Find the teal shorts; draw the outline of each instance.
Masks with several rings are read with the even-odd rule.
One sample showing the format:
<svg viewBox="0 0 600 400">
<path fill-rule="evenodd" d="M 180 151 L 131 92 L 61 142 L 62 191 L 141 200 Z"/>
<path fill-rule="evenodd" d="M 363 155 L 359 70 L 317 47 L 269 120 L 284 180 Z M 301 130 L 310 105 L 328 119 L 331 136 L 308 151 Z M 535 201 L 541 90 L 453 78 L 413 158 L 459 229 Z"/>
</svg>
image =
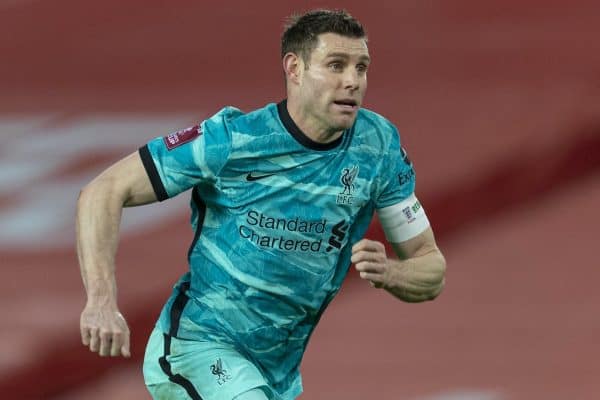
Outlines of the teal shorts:
<svg viewBox="0 0 600 400">
<path fill-rule="evenodd" d="M 161 330 L 155 327 L 151 334 L 146 350 L 143 369 L 145 383 L 154 400 L 178 400 L 182 399 L 201 400 L 231 400 L 256 399 L 275 400 L 279 398 L 270 389 L 265 379 L 256 366 L 234 349 L 225 345 L 202 341 L 190 340 L 184 340 L 164 334 Z"/>
</svg>

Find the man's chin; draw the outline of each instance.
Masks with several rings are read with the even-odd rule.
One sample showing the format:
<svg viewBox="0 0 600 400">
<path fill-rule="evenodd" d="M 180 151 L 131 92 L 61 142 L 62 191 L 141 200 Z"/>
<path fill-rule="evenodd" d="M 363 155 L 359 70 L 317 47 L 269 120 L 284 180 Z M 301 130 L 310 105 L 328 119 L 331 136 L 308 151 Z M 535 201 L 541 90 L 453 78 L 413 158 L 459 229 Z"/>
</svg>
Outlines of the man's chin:
<svg viewBox="0 0 600 400">
<path fill-rule="evenodd" d="M 335 124 L 339 129 L 340 130 L 344 130 L 348 129 L 352 127 L 356 119 L 356 113 L 355 113 L 351 115 L 345 115 L 341 117 L 336 119 Z"/>
</svg>

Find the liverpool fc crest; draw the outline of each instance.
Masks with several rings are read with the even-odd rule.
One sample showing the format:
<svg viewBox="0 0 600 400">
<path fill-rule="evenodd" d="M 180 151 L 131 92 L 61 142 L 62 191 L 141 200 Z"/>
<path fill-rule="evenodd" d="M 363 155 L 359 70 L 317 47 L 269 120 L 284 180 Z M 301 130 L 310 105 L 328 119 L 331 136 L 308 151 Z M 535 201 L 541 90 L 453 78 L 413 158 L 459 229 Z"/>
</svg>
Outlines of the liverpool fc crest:
<svg viewBox="0 0 600 400">
<path fill-rule="evenodd" d="M 337 196 L 336 202 L 338 204 L 353 205 L 353 196 L 355 189 L 355 185 L 354 183 L 359 171 L 359 166 L 357 165 L 351 166 L 353 167 L 343 169 L 341 174 L 340 181 L 343 186 L 343 190 Z"/>
</svg>

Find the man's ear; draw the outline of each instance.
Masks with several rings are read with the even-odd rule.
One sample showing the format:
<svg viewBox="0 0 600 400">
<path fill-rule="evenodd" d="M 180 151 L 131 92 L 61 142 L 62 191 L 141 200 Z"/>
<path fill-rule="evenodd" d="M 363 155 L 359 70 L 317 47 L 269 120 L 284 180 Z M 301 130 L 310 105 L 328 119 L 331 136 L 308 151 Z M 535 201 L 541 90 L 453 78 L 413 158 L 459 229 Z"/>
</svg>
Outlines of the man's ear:
<svg viewBox="0 0 600 400">
<path fill-rule="evenodd" d="M 296 53 L 288 52 L 283 58 L 283 66 L 286 78 L 286 80 L 295 84 L 299 84 L 302 77 L 302 73 L 304 69 L 304 64 L 302 59 Z"/>
</svg>

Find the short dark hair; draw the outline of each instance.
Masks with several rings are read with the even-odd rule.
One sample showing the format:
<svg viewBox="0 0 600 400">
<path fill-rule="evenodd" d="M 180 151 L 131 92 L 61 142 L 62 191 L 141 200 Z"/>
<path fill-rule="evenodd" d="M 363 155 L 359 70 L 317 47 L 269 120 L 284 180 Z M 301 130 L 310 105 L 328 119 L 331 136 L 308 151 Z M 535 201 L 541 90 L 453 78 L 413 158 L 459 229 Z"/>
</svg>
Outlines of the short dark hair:
<svg viewBox="0 0 600 400">
<path fill-rule="evenodd" d="M 361 23 L 344 10 L 330 10 L 321 9 L 317 10 L 313 10 L 301 15 L 292 15 L 289 19 L 281 38 L 281 57 L 283 58 L 287 53 L 291 52 L 301 56 L 307 66 L 312 52 L 316 48 L 318 41 L 318 35 L 326 33 L 333 33 L 352 38 L 364 38 L 366 41 L 366 33 Z"/>
</svg>

